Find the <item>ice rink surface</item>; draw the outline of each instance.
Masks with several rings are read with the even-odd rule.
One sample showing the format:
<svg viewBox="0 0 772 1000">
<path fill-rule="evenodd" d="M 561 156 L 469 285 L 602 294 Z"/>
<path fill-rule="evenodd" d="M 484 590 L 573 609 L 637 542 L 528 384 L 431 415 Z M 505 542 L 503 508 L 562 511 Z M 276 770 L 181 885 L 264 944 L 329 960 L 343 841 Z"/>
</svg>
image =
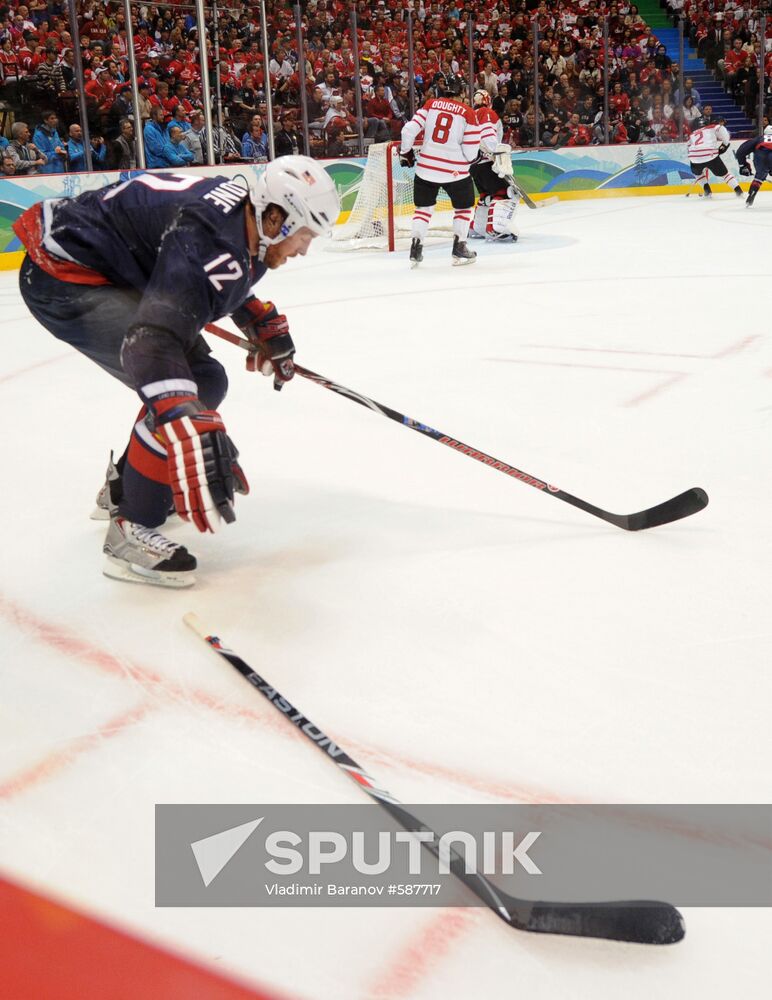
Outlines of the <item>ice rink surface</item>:
<svg viewBox="0 0 772 1000">
<path fill-rule="evenodd" d="M 153 807 L 158 802 L 362 802 L 356 789 L 182 625 L 182 614 L 192 609 L 403 802 L 764 802 L 770 799 L 772 487 L 772 346 L 766 298 L 772 269 L 772 196 L 763 190 L 749 212 L 732 195 L 580 201 L 518 213 L 522 236 L 516 247 L 479 245 L 474 266 L 451 268 L 448 245 L 428 250 L 423 267 L 409 271 L 404 254 L 315 252 L 265 279 L 258 290 L 289 315 L 300 363 L 600 506 L 627 514 L 699 485 L 711 496 L 708 508 L 688 520 L 640 533 L 625 533 L 298 378 L 281 393 L 245 370 L 237 348 L 212 342 L 232 379 L 223 415 L 250 478 L 253 493 L 237 502 L 238 522 L 212 538 L 181 525 L 169 530 L 200 558 L 197 587 L 176 592 L 113 582 L 101 576 L 103 525 L 88 520 L 110 448 L 122 449 L 137 408 L 135 397 L 27 318 L 13 274 L 2 274 L 3 567 L 1 591 L 0 865 L 6 873 L 200 959 L 301 1000 L 469 1000 L 473 997 L 610 998 L 769 996 L 771 911 L 689 909 L 685 942 L 664 949 L 519 934 L 482 909 L 155 910 L 153 903 Z"/>
</svg>

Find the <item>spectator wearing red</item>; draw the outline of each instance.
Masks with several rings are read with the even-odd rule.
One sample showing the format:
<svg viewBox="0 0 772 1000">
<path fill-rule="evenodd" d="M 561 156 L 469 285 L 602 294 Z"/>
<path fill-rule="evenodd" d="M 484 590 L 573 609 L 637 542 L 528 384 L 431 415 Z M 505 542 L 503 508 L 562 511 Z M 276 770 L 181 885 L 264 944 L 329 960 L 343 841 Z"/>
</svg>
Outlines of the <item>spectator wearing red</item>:
<svg viewBox="0 0 772 1000">
<path fill-rule="evenodd" d="M 613 89 L 609 96 L 609 109 L 620 115 L 624 115 L 628 113 L 630 109 L 630 100 L 628 94 L 624 91 L 620 82 L 613 84 Z"/>
<path fill-rule="evenodd" d="M 374 96 L 365 103 L 365 112 L 368 118 L 376 118 L 386 123 L 389 128 L 392 139 L 398 138 L 401 130 L 401 123 L 395 120 L 391 106 L 387 98 L 384 84 L 378 84 L 374 90 Z"/>
</svg>

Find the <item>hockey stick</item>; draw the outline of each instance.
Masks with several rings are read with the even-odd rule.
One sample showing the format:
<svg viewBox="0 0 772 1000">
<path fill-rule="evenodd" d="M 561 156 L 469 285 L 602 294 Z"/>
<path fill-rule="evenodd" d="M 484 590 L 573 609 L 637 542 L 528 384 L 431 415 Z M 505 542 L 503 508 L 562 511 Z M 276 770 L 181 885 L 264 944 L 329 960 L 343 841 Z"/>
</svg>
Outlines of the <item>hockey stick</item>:
<svg viewBox="0 0 772 1000">
<path fill-rule="evenodd" d="M 536 202 L 520 187 L 514 175 L 514 171 L 510 157 L 508 160 L 509 168 L 506 175 L 517 193 L 529 209 L 539 209 L 544 208 L 556 203 L 560 200 L 557 196 L 553 195 Z"/>
<path fill-rule="evenodd" d="M 523 931 L 599 938 L 647 944 L 669 944 L 679 942 L 685 934 L 683 918 L 677 909 L 670 904 L 653 901 L 625 901 L 597 903 L 554 903 L 519 899 L 504 893 L 478 872 L 468 873 L 461 857 L 451 851 L 449 868 L 485 905 L 510 926 Z M 219 638 L 206 632 L 194 613 L 187 613 L 182 620 L 246 679 L 283 715 L 408 832 L 431 831 L 403 805 L 382 788 L 346 753 L 232 650 L 224 646 Z M 424 845 L 437 856 L 436 833 L 433 841 Z"/>
<path fill-rule="evenodd" d="M 707 173 L 706 171 L 701 174 L 696 176 L 693 181 L 689 189 L 686 194 L 687 199 L 694 191 L 695 186 L 707 182 Z M 698 197 L 703 197 L 703 191 L 698 191 Z"/>
<path fill-rule="evenodd" d="M 516 183 L 513 175 L 512 180 L 514 188 L 529 209 L 541 209 L 557 203 L 561 200 L 555 195 L 542 199 L 535 203 L 526 192 Z"/>
<path fill-rule="evenodd" d="M 399 412 L 296 364 L 294 369 L 299 375 L 444 445 L 485 465 L 559 499 L 624 530 L 635 531 L 666 524 L 692 515 L 708 505 L 708 496 L 702 488 L 696 487 L 653 507 L 628 515 L 621 515 L 606 511 L 541 480 L 509 464 L 499 460 Z M 207 324 L 207 331 L 248 351 L 253 350 L 249 341 L 214 324 Z"/>
<path fill-rule="evenodd" d="M 527 193 L 517 184 L 513 174 L 511 180 L 514 188 L 529 209 L 541 209 L 557 203 L 561 200 L 555 195 L 542 199 L 537 202 L 533 201 Z"/>
</svg>

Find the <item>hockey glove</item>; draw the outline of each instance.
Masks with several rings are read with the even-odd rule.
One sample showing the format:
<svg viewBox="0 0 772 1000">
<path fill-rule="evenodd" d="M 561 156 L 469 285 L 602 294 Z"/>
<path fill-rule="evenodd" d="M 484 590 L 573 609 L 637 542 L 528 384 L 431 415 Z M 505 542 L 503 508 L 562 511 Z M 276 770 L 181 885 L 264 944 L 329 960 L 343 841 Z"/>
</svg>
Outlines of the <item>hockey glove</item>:
<svg viewBox="0 0 772 1000">
<path fill-rule="evenodd" d="M 408 150 L 399 152 L 399 157 L 400 165 L 404 167 L 413 167 L 415 164 L 415 154 L 412 148 Z"/>
<path fill-rule="evenodd" d="M 233 506 L 234 491 L 249 492 L 246 480 L 237 462 L 238 452 L 226 432 L 221 417 L 216 411 L 206 410 L 198 399 L 189 397 L 164 400 L 164 412 L 156 416 L 156 435 L 166 448 L 169 479 L 176 511 L 184 520 L 192 520 L 200 532 L 215 531 L 221 519 L 228 523 L 235 521 Z"/>
<path fill-rule="evenodd" d="M 725 143 L 723 143 L 719 145 L 718 149 L 719 155 L 723 155 L 729 148 L 729 144 Z"/>
<path fill-rule="evenodd" d="M 748 177 L 752 176 L 752 169 L 747 163 L 742 165 L 739 169 L 739 173 L 743 176 Z"/>
<path fill-rule="evenodd" d="M 501 143 L 497 146 L 493 153 L 492 169 L 494 173 L 503 179 L 513 177 L 512 160 L 511 162 L 512 150 L 510 145 Z"/>
<path fill-rule="evenodd" d="M 259 371 L 266 376 L 274 375 L 274 389 L 279 390 L 294 377 L 294 367 L 293 358 L 295 350 L 286 316 L 279 314 L 273 303 L 252 299 L 232 316 L 253 345 L 253 351 L 248 355 L 246 365 L 248 371 Z"/>
</svg>

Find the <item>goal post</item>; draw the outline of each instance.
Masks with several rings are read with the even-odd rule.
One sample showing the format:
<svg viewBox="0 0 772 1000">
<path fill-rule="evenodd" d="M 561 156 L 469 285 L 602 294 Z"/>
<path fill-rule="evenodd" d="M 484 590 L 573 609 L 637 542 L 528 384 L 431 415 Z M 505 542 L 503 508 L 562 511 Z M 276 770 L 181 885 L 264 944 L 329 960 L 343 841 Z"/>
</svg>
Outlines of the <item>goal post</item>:
<svg viewBox="0 0 772 1000">
<path fill-rule="evenodd" d="M 381 249 L 392 251 L 409 241 L 414 208 L 413 189 L 415 169 L 401 166 L 398 153 L 400 144 L 396 142 L 371 144 L 356 199 L 346 222 L 334 228 L 329 248 L 334 250 Z M 452 235 L 452 206 L 445 192 L 441 189 L 434 211 L 427 239 L 445 239 Z"/>
</svg>

